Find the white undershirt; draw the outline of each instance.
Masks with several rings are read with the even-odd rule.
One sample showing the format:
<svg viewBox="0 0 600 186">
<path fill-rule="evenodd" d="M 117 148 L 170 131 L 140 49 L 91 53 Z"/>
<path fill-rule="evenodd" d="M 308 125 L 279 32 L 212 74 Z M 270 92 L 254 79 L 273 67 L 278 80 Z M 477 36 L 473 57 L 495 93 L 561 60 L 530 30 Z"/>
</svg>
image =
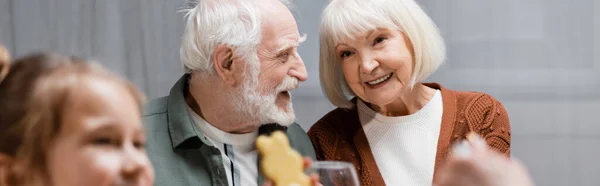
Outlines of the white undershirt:
<svg viewBox="0 0 600 186">
<path fill-rule="evenodd" d="M 258 134 L 258 131 L 245 134 L 233 134 L 222 131 L 210 124 L 188 107 L 188 111 L 195 123 L 214 146 L 220 150 L 223 160 L 223 165 L 225 168 L 228 180 L 229 186 L 257 186 L 258 173 L 257 164 L 257 152 L 255 148 L 255 140 Z"/>
<path fill-rule="evenodd" d="M 365 103 L 358 99 L 357 103 L 359 118 L 365 133 L 378 168 L 386 184 L 386 185 L 403 186 L 431 186 L 432 184 L 437 146 L 440 129 L 443 110 L 443 104 L 441 94 L 438 89 L 432 98 L 422 109 L 415 113 L 407 116 L 391 117 L 382 115 L 369 108 Z"/>
</svg>

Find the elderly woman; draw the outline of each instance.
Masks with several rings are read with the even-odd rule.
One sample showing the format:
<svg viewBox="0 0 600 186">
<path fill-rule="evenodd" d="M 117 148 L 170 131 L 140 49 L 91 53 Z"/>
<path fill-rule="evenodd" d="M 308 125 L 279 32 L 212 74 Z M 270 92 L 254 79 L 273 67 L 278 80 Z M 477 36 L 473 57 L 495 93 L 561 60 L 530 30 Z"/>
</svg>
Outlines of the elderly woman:
<svg viewBox="0 0 600 186">
<path fill-rule="evenodd" d="M 464 138 L 467 133 L 473 131 L 482 136 L 491 148 L 507 156 L 510 154 L 510 126 L 508 116 L 502 104 L 489 95 L 483 93 L 449 90 L 436 83 L 421 83 L 441 65 L 445 57 L 445 48 L 437 27 L 414 0 L 332 0 L 323 13 L 320 34 L 320 80 L 328 99 L 339 108 L 330 112 L 311 127 L 309 135 L 314 145 L 318 160 L 336 160 L 352 162 L 356 166 L 362 185 L 430 185 L 437 182 L 438 169 L 449 157 L 449 149 L 453 143 Z M 349 100 L 348 95 L 355 96 Z"/>
</svg>

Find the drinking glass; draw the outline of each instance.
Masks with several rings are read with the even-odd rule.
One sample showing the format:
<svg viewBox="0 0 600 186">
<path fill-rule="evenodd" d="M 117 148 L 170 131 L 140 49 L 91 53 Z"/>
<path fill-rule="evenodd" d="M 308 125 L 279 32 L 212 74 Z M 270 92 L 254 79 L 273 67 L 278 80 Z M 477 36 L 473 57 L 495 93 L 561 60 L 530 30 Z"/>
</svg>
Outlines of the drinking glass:
<svg viewBox="0 0 600 186">
<path fill-rule="evenodd" d="M 319 175 L 319 182 L 324 186 L 359 186 L 358 177 L 354 166 L 350 163 L 338 161 L 315 161 L 307 171 L 308 175 L 315 174 Z"/>
</svg>

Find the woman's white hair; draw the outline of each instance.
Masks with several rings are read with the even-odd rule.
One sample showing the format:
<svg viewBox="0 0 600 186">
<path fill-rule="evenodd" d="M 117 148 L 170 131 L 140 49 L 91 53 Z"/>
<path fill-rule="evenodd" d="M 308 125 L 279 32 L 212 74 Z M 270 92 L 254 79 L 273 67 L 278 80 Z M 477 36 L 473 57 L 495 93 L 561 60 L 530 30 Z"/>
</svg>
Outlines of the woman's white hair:
<svg viewBox="0 0 600 186">
<path fill-rule="evenodd" d="M 259 8 L 255 5 L 261 0 L 194 0 L 191 8 L 183 9 L 186 21 L 180 49 L 180 57 L 186 72 L 199 71 L 209 74 L 214 74 L 212 57 L 214 49 L 219 45 L 224 44 L 233 47 L 237 55 L 241 56 L 247 59 L 257 59 L 256 49 L 261 39 L 261 16 Z M 291 9 L 294 3 L 290 0 L 279 0 L 284 4 Z"/>
<path fill-rule="evenodd" d="M 323 90 L 331 103 L 342 108 L 350 108 L 354 106 L 347 97 L 355 95 L 346 82 L 342 71 L 340 59 L 335 52 L 336 45 L 341 42 L 356 38 L 360 34 L 380 28 L 400 30 L 408 39 L 413 51 L 414 68 L 409 84 L 411 88 L 417 83 L 423 81 L 441 65 L 445 59 L 445 47 L 438 29 L 431 19 L 414 0 L 332 0 L 323 12 L 320 31 L 320 79 Z"/>
</svg>

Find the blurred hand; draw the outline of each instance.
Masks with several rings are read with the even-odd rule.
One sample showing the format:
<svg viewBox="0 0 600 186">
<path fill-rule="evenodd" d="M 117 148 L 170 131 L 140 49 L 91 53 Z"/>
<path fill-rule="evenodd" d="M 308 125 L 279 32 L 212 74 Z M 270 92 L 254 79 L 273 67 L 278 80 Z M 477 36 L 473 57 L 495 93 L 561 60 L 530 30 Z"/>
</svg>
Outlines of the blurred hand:
<svg viewBox="0 0 600 186">
<path fill-rule="evenodd" d="M 442 169 L 440 173 L 440 183 L 436 184 L 439 186 L 533 186 L 534 184 L 529 175 L 526 169 L 518 160 L 510 159 L 490 149 L 484 140 L 475 133 L 471 133 L 467 138 L 468 140 L 456 145 L 453 149 L 453 157 Z"/>
<path fill-rule="evenodd" d="M 313 186 L 321 186 L 323 185 L 319 183 L 319 179 L 318 175 L 314 174 L 312 174 L 311 176 L 310 174 L 310 178 L 311 184 Z M 303 160 L 305 169 L 311 167 L 312 161 L 310 158 L 306 157 L 304 157 Z M 276 186 L 271 182 L 273 181 L 268 180 L 262 185 L 265 186 Z"/>
<path fill-rule="evenodd" d="M 0 43 L 0 82 L 7 74 L 9 69 L 10 63 L 10 54 L 6 48 Z"/>
</svg>

